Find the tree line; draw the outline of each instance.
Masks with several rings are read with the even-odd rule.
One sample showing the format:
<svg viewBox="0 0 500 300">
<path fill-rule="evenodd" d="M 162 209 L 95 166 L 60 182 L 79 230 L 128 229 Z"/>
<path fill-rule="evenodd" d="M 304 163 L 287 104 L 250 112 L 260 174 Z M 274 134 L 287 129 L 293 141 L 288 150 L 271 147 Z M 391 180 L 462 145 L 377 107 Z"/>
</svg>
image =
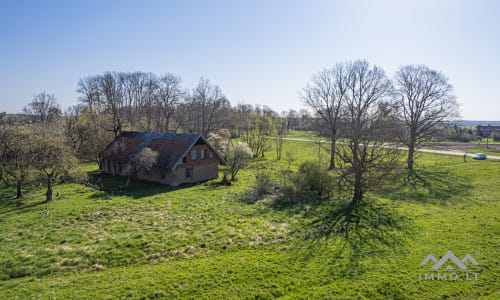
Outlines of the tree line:
<svg viewBox="0 0 500 300">
<path fill-rule="evenodd" d="M 363 61 L 341 62 L 314 75 L 301 93 L 301 98 L 315 115 L 310 115 L 307 110 L 276 113 L 270 107 L 239 104 L 233 107 L 219 86 L 202 77 L 193 89 L 183 87 L 181 77 L 168 73 L 161 75 L 142 72 L 108 72 L 83 78 L 77 84 L 79 102 L 62 113 L 54 95 L 43 92 L 35 96 L 24 110 L 25 120 L 13 120 L 4 114 L 0 116 L 0 177 L 5 183 L 17 185 L 17 197 L 22 198 L 22 185 L 27 182 L 31 171 L 36 170 L 47 184 L 47 200 L 51 200 L 51 188 L 53 183 L 68 175 L 77 158 L 81 161 L 94 161 L 101 167 L 101 151 L 123 130 L 200 133 L 219 146 L 226 158 L 232 158 L 230 138 L 238 137 L 247 145 L 238 145 L 238 149 L 250 149 L 252 157 L 264 157 L 271 149 L 271 143 L 275 143 L 276 157 L 281 160 L 284 134 L 291 129 L 315 130 L 330 138 L 328 149 L 330 153 L 329 168 L 341 171 L 340 180 L 353 187 L 353 204 L 362 200 L 365 192 L 379 185 L 394 169 L 398 161 L 398 144 L 403 142 L 408 148 L 407 165 L 409 172 L 413 172 L 414 152 L 421 144 L 435 137 L 443 127 L 443 122 L 456 115 L 457 105 L 451 85 L 443 74 L 422 65 L 401 67 L 392 80 L 388 78 L 383 69 Z M 237 169 L 231 169 L 231 180 L 236 177 Z M 237 168 L 245 165 L 238 161 Z M 342 139 L 342 144 L 338 147 L 338 139 Z"/>
</svg>

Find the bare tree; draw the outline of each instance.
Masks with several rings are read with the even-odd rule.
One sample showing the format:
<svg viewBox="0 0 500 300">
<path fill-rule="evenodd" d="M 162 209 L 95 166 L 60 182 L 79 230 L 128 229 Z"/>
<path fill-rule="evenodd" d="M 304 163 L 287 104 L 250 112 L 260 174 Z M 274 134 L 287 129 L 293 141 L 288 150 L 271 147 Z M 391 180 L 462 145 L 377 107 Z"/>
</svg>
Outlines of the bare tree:
<svg viewBox="0 0 500 300">
<path fill-rule="evenodd" d="M 458 104 L 453 94 L 453 89 L 444 75 L 440 72 L 430 69 L 426 66 L 422 65 L 408 65 L 400 68 L 396 74 L 395 79 L 397 101 L 402 111 L 402 118 L 408 131 L 403 139 L 408 149 L 408 154 L 407 163 L 409 172 L 413 174 L 414 168 L 414 155 L 417 148 L 428 139 L 436 136 L 436 131 L 443 127 L 443 121 L 454 117 L 458 115 Z"/>
<path fill-rule="evenodd" d="M 220 118 L 223 117 L 223 111 L 229 104 L 228 100 L 224 96 L 220 87 L 216 85 L 212 85 L 208 79 L 201 78 L 198 84 L 194 89 L 191 97 L 187 102 L 187 112 L 191 117 L 187 118 L 191 121 L 186 123 L 186 126 L 188 131 L 201 133 L 202 135 L 207 136 L 220 122 Z"/>
<path fill-rule="evenodd" d="M 344 134 L 349 140 L 345 147 L 340 147 L 338 153 L 343 164 L 342 169 L 342 179 L 353 187 L 353 195 L 351 203 L 352 208 L 356 207 L 362 200 L 366 191 L 380 186 L 386 178 L 397 166 L 398 157 L 397 148 L 383 144 L 387 140 L 386 131 L 389 124 L 385 120 L 390 119 L 384 114 L 389 114 L 393 111 L 387 109 L 382 103 L 390 99 L 392 91 L 391 83 L 381 68 L 377 67 L 370 67 L 367 61 L 344 62 L 342 68 L 348 72 L 347 89 L 343 109 L 343 118 L 346 124 Z M 382 106 L 386 110 L 380 110 Z"/>
<path fill-rule="evenodd" d="M 157 97 L 158 113 L 159 115 L 157 119 L 158 124 L 156 129 L 159 131 L 163 131 L 168 132 L 170 129 L 170 124 L 173 117 L 176 109 L 180 102 L 185 92 L 182 90 L 180 77 L 167 73 L 160 78 L 159 83 L 159 87 L 157 91 Z"/>
<path fill-rule="evenodd" d="M 32 100 L 24 110 L 25 114 L 35 115 L 44 126 L 52 119 L 61 115 L 61 111 L 56 101 L 56 98 L 54 94 L 50 94 L 44 92 L 34 95 Z"/>
<path fill-rule="evenodd" d="M 340 116 L 342 106 L 346 98 L 346 94 L 348 90 L 348 80 L 351 75 L 349 70 L 345 64 L 338 64 L 330 69 L 326 69 L 315 74 L 308 85 L 304 89 L 302 93 L 302 97 L 305 103 L 314 110 L 314 111 L 323 121 L 328 130 L 331 142 L 330 155 L 330 160 L 329 169 L 335 169 L 336 142 L 338 137 L 338 123 Z"/>
<path fill-rule="evenodd" d="M 122 119 L 123 107 L 122 88 L 120 83 L 115 74 L 108 72 L 99 77 L 99 89 L 98 93 L 103 95 L 105 105 L 107 113 L 111 116 L 111 128 L 107 128 L 108 131 L 113 131 L 115 138 L 119 135 L 122 130 Z"/>
</svg>

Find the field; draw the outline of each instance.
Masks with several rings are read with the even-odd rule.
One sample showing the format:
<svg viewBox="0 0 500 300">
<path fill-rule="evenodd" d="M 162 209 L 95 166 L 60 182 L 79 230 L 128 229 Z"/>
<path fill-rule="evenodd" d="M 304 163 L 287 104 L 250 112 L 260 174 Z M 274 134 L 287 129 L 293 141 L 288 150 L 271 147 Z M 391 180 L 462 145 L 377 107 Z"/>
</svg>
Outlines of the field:
<svg viewBox="0 0 500 300">
<path fill-rule="evenodd" d="M 274 152 L 269 152 L 265 160 L 257 160 L 240 172 L 238 180 L 231 186 L 220 186 L 215 181 L 176 189 L 149 183 L 133 182 L 127 191 L 119 189 L 124 182 L 117 178 L 105 177 L 102 182 L 108 188 L 103 191 L 77 184 L 64 184 L 54 187 L 59 194 L 52 203 L 44 204 L 44 186 L 30 186 L 21 206 L 14 200 L 15 190 L 7 187 L 0 187 L 0 299 L 163 299 L 167 298 L 262 299 L 499 299 L 500 248 L 500 218 L 499 212 L 500 161 L 489 160 L 464 162 L 461 157 L 425 154 L 419 154 L 416 166 L 418 178 L 410 182 L 403 176 L 388 189 L 367 195 L 371 216 L 386 220 L 379 226 L 362 225 L 347 238 L 337 237 L 318 225 L 328 220 L 345 195 L 340 193 L 331 201 L 301 205 L 282 204 L 272 195 L 257 199 L 252 192 L 256 171 L 266 168 L 279 184 L 281 171 L 289 166 L 294 170 L 305 159 L 328 158 L 312 143 L 285 141 L 284 160 L 276 162 Z M 419 280 L 422 271 L 421 262 L 430 252 L 439 260 L 449 249 L 460 259 L 469 253 L 481 264 L 470 268 L 479 273 L 477 280 Z M 97 168 L 91 163 L 82 166 L 89 172 Z"/>
</svg>

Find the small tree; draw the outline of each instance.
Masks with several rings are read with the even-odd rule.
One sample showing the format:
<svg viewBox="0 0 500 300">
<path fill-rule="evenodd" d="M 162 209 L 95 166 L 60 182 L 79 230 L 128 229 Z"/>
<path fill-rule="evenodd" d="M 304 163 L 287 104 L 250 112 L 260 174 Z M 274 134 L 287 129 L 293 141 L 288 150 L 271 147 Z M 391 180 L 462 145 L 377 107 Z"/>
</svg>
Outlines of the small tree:
<svg viewBox="0 0 500 300">
<path fill-rule="evenodd" d="M 81 174 L 77 168 L 78 162 L 72 149 L 65 145 L 60 139 L 49 137 L 42 138 L 36 138 L 32 147 L 33 167 L 38 170 L 46 182 L 47 186 L 46 198 L 46 202 L 52 201 L 52 188 L 55 183 L 64 178 L 73 178 L 80 174 Z"/>
<path fill-rule="evenodd" d="M 231 181 L 234 181 L 240 169 L 245 167 L 246 163 L 252 158 L 252 151 L 247 143 L 239 142 L 230 148 L 227 162 L 229 171 L 231 176 Z"/>
<path fill-rule="evenodd" d="M 6 127 L 0 126 L 0 178 L 6 185 L 15 184 L 16 186 L 16 199 L 22 199 L 22 187 L 28 179 L 29 172 L 28 171 L 32 162 L 32 154 L 30 150 L 30 134 L 17 127 Z"/>
<path fill-rule="evenodd" d="M 288 122 L 287 118 L 283 117 L 276 117 L 274 122 L 273 122 L 275 126 L 276 140 L 276 147 L 277 161 L 281 160 L 282 156 L 284 139 L 285 134 L 288 128 Z"/>
<path fill-rule="evenodd" d="M 136 176 L 139 172 L 144 171 L 150 171 L 155 164 L 157 163 L 158 159 L 158 152 L 152 150 L 146 147 L 141 150 L 127 165 L 123 173 L 128 176 L 126 184 L 126 187 L 128 187 L 131 179 Z"/>
<path fill-rule="evenodd" d="M 210 133 L 208 136 L 208 140 L 209 142 L 223 159 L 225 161 L 227 160 L 227 156 L 228 154 L 231 134 L 229 130 L 227 129 L 220 129 L 215 133 Z"/>
</svg>

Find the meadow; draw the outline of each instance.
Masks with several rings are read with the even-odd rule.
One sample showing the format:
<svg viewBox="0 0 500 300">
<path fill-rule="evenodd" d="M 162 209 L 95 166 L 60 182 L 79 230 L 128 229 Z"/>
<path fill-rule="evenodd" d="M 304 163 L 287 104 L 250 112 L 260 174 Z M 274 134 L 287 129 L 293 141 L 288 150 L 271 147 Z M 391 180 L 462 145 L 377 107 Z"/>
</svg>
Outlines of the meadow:
<svg viewBox="0 0 500 300">
<path fill-rule="evenodd" d="M 277 162 L 273 151 L 268 152 L 266 158 L 253 161 L 240 174 L 232 186 L 222 186 L 216 181 L 176 188 L 142 182 L 133 182 L 127 190 L 120 188 L 124 180 L 105 175 L 101 183 L 105 188 L 101 190 L 75 183 L 66 183 L 54 187 L 58 194 L 50 204 L 44 203 L 44 186 L 30 186 L 21 205 L 14 199 L 15 189 L 0 186 L 0 299 L 7 299 L 347 299 L 499 299 L 500 260 L 498 255 L 500 230 L 499 209 L 500 161 L 464 161 L 461 157 L 426 154 L 419 154 L 416 163 L 417 176 L 411 181 L 402 175 L 385 189 L 367 194 L 367 203 L 371 204 L 365 215 L 385 222 L 363 223 L 348 238 L 337 236 L 324 226 L 347 197 L 345 192 L 336 193 L 331 200 L 299 204 L 283 203 L 273 194 L 257 197 L 253 191 L 256 172 L 263 169 L 271 173 L 276 184 L 281 184 L 283 170 L 296 170 L 302 161 L 320 157 L 326 161 L 328 156 L 313 143 L 285 141 L 283 160 Z M 479 263 L 477 280 L 418 280 L 424 268 L 419 264 L 430 252 L 440 259 L 449 249 L 460 259 L 470 253 Z M 81 166 L 88 172 L 97 171 L 95 164 L 85 164 Z M 295 133 L 295 137 L 312 137 L 311 133 Z"/>
</svg>

